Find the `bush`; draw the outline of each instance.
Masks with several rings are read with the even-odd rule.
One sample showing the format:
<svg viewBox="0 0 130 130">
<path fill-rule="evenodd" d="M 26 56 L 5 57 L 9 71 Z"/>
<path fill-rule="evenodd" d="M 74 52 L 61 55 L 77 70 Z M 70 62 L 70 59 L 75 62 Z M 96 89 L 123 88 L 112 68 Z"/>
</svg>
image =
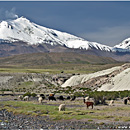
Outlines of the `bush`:
<svg viewBox="0 0 130 130">
<path fill-rule="evenodd" d="M 28 96 L 30 96 L 28 97 L 32 96 L 30 92 L 28 92 L 24 94 L 23 97 Z"/>
<path fill-rule="evenodd" d="M 130 96 L 130 91 L 126 90 L 125 91 L 121 91 L 119 92 L 120 94 L 120 98 L 122 98 Z"/>
<path fill-rule="evenodd" d="M 75 92 L 74 95 L 77 97 L 83 97 L 82 93 Z"/>
<path fill-rule="evenodd" d="M 126 90 L 124 91 L 109 91 L 111 92 L 105 91 L 88 91 L 87 94 L 88 94 L 90 98 L 94 98 L 95 104 L 96 105 L 101 104 L 105 104 L 105 100 L 116 100 L 118 98 L 130 97 L 130 91 Z"/>
<path fill-rule="evenodd" d="M 36 97 L 38 95 L 34 93 L 31 94 L 32 97 Z"/>
</svg>

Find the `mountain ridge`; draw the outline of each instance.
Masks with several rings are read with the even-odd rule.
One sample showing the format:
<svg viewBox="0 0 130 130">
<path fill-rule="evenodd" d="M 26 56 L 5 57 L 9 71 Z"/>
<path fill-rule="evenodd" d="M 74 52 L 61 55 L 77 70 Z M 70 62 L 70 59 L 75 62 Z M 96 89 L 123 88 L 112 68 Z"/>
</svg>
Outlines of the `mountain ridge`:
<svg viewBox="0 0 130 130">
<path fill-rule="evenodd" d="M 0 24 L 0 38 L 2 42 L 2 39 L 7 40 L 10 42 L 14 42 L 21 41 L 28 43 L 30 45 L 45 44 L 49 44 L 53 46 L 54 45 L 60 45 L 65 46 L 69 48 L 81 49 L 85 49 L 87 50 L 91 48 L 93 48 L 106 51 L 111 51 L 111 47 L 104 45 L 102 45 L 96 42 L 90 42 L 82 38 L 72 35 L 68 33 L 62 32 L 52 29 L 47 28 L 36 24 L 31 22 L 27 19 L 23 17 L 21 17 L 14 20 L 6 21 L 2 21 Z"/>
<path fill-rule="evenodd" d="M 105 57 L 110 57 L 116 59 L 114 60 L 123 61 L 130 61 L 130 38 L 127 39 L 120 43 L 120 44 L 113 47 L 110 47 L 106 45 L 103 45 L 99 43 L 95 42 L 91 42 L 79 37 L 70 34 L 65 32 L 61 32 L 56 30 L 44 27 L 34 23 L 27 19 L 23 17 L 21 17 L 14 20 L 2 21 L 0 24 L 0 57 L 4 57 L 14 55 L 32 53 L 37 53 L 42 52 L 40 53 L 47 52 L 63 52 L 76 52 L 81 54 L 94 55 Z"/>
</svg>

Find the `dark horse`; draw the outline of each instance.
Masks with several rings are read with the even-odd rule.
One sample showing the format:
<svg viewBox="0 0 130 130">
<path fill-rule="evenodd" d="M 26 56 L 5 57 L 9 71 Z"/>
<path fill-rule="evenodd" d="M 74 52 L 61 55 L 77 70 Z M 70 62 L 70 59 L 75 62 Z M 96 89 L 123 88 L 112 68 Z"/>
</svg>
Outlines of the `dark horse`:
<svg viewBox="0 0 130 130">
<path fill-rule="evenodd" d="M 75 97 L 74 95 L 70 101 L 74 101 L 76 99 L 76 95 Z"/>
<path fill-rule="evenodd" d="M 59 96 L 57 99 L 64 101 L 64 97 L 63 96 Z"/>
<path fill-rule="evenodd" d="M 127 102 L 130 101 L 130 97 L 126 97 L 125 99 L 124 97 L 124 104 L 127 105 Z"/>
<path fill-rule="evenodd" d="M 83 99 L 84 103 L 85 103 L 87 108 L 90 106 L 92 106 L 92 110 L 93 108 L 94 103 L 89 101 L 85 102 L 85 99 Z"/>
<path fill-rule="evenodd" d="M 54 101 L 52 100 L 56 101 L 56 98 L 54 96 L 50 96 L 48 97 L 49 101 L 51 100 Z"/>
</svg>

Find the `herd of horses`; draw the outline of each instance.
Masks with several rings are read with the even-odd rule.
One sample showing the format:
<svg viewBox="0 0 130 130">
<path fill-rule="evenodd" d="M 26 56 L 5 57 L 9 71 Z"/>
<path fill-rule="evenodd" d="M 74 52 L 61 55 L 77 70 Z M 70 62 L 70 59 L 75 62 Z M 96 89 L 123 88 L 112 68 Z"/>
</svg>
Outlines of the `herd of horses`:
<svg viewBox="0 0 130 130">
<path fill-rule="evenodd" d="M 62 101 L 67 100 L 74 101 L 76 98 L 76 96 L 72 96 L 71 98 L 71 96 L 67 96 L 66 98 L 62 96 L 62 95 L 57 97 L 56 99 L 55 94 L 50 94 L 45 96 L 44 94 L 40 94 L 35 97 L 39 97 L 38 98 L 39 103 L 43 103 L 41 102 L 46 99 L 47 96 L 48 98 L 48 100 L 51 101 L 52 100 L 53 101 L 57 101 L 57 99 Z M 91 106 L 93 110 L 94 102 L 88 100 L 90 99 L 87 97 L 85 98 L 87 99 L 83 98 L 84 105 L 85 104 L 86 104 L 86 108 L 90 107 Z M 20 95 L 19 98 L 20 100 L 29 101 L 29 96 L 22 97 L 24 96 Z"/>
<path fill-rule="evenodd" d="M 37 97 L 43 99 L 41 100 L 48 99 L 49 101 L 53 100 L 51 101 L 56 101 L 57 99 L 62 101 L 67 100 L 74 101 L 76 98 L 76 96 L 72 96 L 71 98 L 71 96 L 67 96 L 66 98 L 62 96 L 62 95 L 57 97 L 56 99 L 55 94 L 50 94 L 45 96 L 44 94 L 40 94 L 35 97 Z M 18 98 L 21 100 L 26 100 L 27 98 L 27 100 L 31 97 L 27 96 L 23 96 L 21 94 Z"/>
<path fill-rule="evenodd" d="M 74 101 L 76 98 L 76 96 L 72 96 L 71 98 L 71 96 L 67 96 L 65 99 L 62 95 L 57 97 L 56 99 L 55 94 L 48 94 L 50 95 L 46 95 L 48 96 L 48 100 L 50 101 L 53 100 L 51 101 L 56 101 L 57 99 L 62 101 L 67 100 Z M 94 104 L 95 103 L 88 98 L 90 97 L 83 97 L 83 102 L 86 106 L 86 108 L 87 108 L 91 107 L 93 110 Z M 43 100 L 46 99 L 45 95 L 43 94 L 39 94 L 41 95 L 37 95 L 39 103 L 42 103 Z M 123 99 L 124 104 L 127 105 L 128 101 L 130 101 L 130 98 L 128 97 L 127 97 Z M 23 97 L 19 96 L 20 99 L 23 100 L 27 100 L 25 101 L 29 100 L 29 97 L 27 96 Z M 112 106 L 114 104 L 114 100 L 112 100 L 109 102 L 109 106 Z"/>
</svg>

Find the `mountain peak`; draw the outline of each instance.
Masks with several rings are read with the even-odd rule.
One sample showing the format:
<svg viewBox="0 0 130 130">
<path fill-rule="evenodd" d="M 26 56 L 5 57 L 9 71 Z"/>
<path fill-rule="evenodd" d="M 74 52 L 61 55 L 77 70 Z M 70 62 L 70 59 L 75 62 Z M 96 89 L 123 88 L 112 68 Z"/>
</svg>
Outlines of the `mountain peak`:
<svg viewBox="0 0 130 130">
<path fill-rule="evenodd" d="M 130 38 L 126 38 L 128 39 L 123 40 L 120 44 L 115 46 L 116 47 L 125 49 L 129 49 L 130 47 Z"/>
<path fill-rule="evenodd" d="M 94 42 L 90 42 L 79 37 L 63 32 L 62 32 L 44 27 L 31 22 L 26 18 L 22 16 L 14 20 L 6 21 L 2 21 L 0 25 L 0 39 L 7 40 L 11 41 L 9 42 L 14 42 L 16 39 L 20 41 L 22 41 L 30 45 L 44 44 L 55 45 L 65 46 L 69 48 L 80 49 L 84 49 L 86 50 L 91 49 L 95 49 L 105 51 L 110 51 L 112 50 L 111 47 Z"/>
<path fill-rule="evenodd" d="M 29 20 L 23 16 L 20 17 L 14 20 L 19 21 L 23 21 L 30 22 L 30 20 Z"/>
<path fill-rule="evenodd" d="M 41 26 L 32 22 L 23 16 L 13 20 L 2 21 L 0 24 L 0 56 L 7 55 L 5 56 L 16 54 L 32 53 L 37 52 L 72 52 L 85 53 L 92 54 L 100 56 L 105 56 L 110 57 L 110 54 L 113 58 L 116 54 L 118 55 L 119 53 L 112 53 L 115 52 L 130 52 L 130 38 L 127 39 L 120 43 L 120 44 L 113 47 L 106 46 L 96 42 L 91 42 L 84 39 L 65 32 L 63 32 Z M 127 59 L 129 60 L 130 59 L 126 58 Z"/>
<path fill-rule="evenodd" d="M 119 44 L 113 47 L 113 51 L 114 50 L 121 52 L 130 52 L 130 38 L 128 38 L 124 40 Z"/>
</svg>

